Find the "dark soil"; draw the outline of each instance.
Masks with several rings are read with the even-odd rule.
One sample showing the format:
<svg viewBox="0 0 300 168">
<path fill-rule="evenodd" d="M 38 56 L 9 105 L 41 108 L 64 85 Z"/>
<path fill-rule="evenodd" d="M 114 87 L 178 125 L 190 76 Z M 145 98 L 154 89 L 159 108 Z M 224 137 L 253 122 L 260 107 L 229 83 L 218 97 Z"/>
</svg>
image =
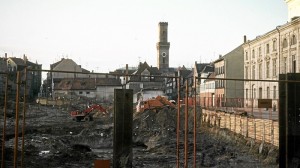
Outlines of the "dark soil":
<svg viewBox="0 0 300 168">
<path fill-rule="evenodd" d="M 94 121 L 84 122 L 77 122 L 72 120 L 70 116 L 68 108 L 44 107 L 32 106 L 27 109 L 26 120 L 24 163 L 24 167 L 32 168 L 49 167 L 47 168 L 56 167 L 66 168 L 93 167 L 95 159 L 110 160 L 112 166 L 113 150 L 113 111 L 110 111 L 110 115 L 104 115 L 98 114 L 94 115 Z M 232 134 L 226 130 L 216 130 L 199 122 L 197 125 L 196 159 L 197 167 L 274 167 L 278 167 L 276 160 L 278 150 L 271 146 L 264 145 L 263 150 L 259 153 L 260 142 L 253 142 Z M 176 142 L 177 110 L 165 108 L 157 112 L 149 111 L 134 114 L 133 129 L 133 167 L 162 167 L 176 167 L 177 152 Z M 14 127 L 15 119 L 12 117 L 7 119 L 7 134 L 5 144 L 5 163 L 7 167 L 13 167 Z M 192 168 L 193 160 L 193 112 L 189 111 L 189 120 L 188 165 Z M 182 110 L 181 117 L 179 159 L 180 168 L 184 166 L 184 114 Z M 18 161 L 18 165 L 21 165 L 21 148 L 22 137 L 19 133 Z M 197 114 L 197 121 L 201 121 L 200 111 Z M 19 132 L 21 132 L 22 119 L 20 124 Z M 3 116 L 0 120 L 3 124 Z"/>
</svg>

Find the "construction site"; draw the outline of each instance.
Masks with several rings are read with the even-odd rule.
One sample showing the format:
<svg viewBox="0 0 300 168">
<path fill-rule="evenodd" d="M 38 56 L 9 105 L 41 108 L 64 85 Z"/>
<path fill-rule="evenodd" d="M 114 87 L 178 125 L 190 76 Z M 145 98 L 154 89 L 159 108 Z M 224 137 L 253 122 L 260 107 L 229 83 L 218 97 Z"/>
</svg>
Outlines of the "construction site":
<svg viewBox="0 0 300 168">
<path fill-rule="evenodd" d="M 30 101 L 20 100 L 21 94 L 14 100 L 9 100 L 5 97 L 1 107 L 1 111 L 2 157 L 1 163 L 2 167 L 103 167 L 144 167 L 148 168 L 157 167 L 254 167 L 279 167 L 279 139 L 278 120 L 267 119 L 263 121 L 259 117 L 251 116 L 250 112 L 244 111 L 239 107 L 223 108 L 225 107 L 214 108 L 201 106 L 195 92 L 191 91 L 187 82 L 184 86 L 178 89 L 179 97 L 175 100 L 171 100 L 162 95 L 146 98 L 146 93 L 134 95 L 131 89 L 115 89 L 110 98 L 102 99 L 88 98 L 83 96 L 73 95 L 69 98 L 56 99 L 43 97 Z M 263 122 L 270 123 L 269 127 Z M 117 92 L 121 92 L 120 96 Z"/>
</svg>

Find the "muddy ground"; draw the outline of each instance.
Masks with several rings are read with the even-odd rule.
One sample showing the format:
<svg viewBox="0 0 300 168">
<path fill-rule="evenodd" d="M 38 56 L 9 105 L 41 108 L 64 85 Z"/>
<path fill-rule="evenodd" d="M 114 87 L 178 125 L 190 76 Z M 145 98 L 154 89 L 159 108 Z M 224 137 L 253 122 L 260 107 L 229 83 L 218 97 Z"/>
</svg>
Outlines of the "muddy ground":
<svg viewBox="0 0 300 168">
<path fill-rule="evenodd" d="M 68 107 L 62 108 L 32 105 L 27 108 L 26 118 L 24 163 L 24 167 L 35 168 L 45 167 L 66 168 L 93 167 L 94 160 L 98 159 L 105 160 L 110 160 L 112 166 L 113 150 L 113 111 L 111 107 L 107 116 L 97 112 L 94 116 L 94 121 L 89 121 L 77 122 L 72 120 L 69 113 L 70 111 Z M 278 167 L 277 162 L 278 151 L 275 147 L 248 139 L 233 135 L 226 130 L 221 130 L 215 129 L 203 123 L 198 123 L 197 144 L 197 167 L 265 167 Z M 165 168 L 172 167 L 176 167 L 176 109 L 170 109 L 166 108 L 157 112 L 149 111 L 134 114 L 133 129 L 133 167 L 143 167 L 147 168 L 160 167 Z M 5 161 L 6 167 L 13 167 L 14 135 L 14 129 L 15 121 L 13 111 L 9 110 L 9 116 L 7 120 L 7 134 L 5 144 Z M 189 121 L 189 167 L 192 167 L 193 159 L 193 134 L 192 130 L 193 126 L 193 117 L 191 110 Z M 184 158 L 183 139 L 184 134 L 183 127 L 183 121 L 181 119 L 180 145 L 180 167 L 183 167 Z M 20 116 L 18 164 L 20 165 L 21 159 L 21 145 L 22 139 L 21 135 L 22 115 Z M 1 115 L 1 134 L 2 136 L 3 118 Z M 200 121 L 200 112 L 197 119 Z M 183 118 L 183 112 L 181 118 Z"/>
</svg>

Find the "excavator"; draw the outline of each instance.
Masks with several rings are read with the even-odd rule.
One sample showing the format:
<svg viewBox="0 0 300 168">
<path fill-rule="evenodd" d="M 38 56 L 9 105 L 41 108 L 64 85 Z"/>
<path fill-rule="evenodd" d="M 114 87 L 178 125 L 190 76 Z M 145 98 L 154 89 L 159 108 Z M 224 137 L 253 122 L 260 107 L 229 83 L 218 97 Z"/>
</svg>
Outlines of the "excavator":
<svg viewBox="0 0 300 168">
<path fill-rule="evenodd" d="M 136 107 L 137 112 L 142 112 L 146 110 L 154 110 L 156 111 L 163 108 L 168 107 L 172 108 L 176 108 L 175 104 L 171 102 L 166 98 L 161 96 L 157 96 L 156 98 L 150 99 L 143 101 L 142 98 L 138 101 L 138 103 Z"/>
<path fill-rule="evenodd" d="M 93 105 L 82 111 L 77 110 L 73 111 L 70 112 L 72 119 L 79 122 L 80 121 L 84 120 L 87 121 L 92 121 L 93 119 L 93 117 L 91 113 L 97 110 L 101 112 L 106 115 L 107 114 L 108 114 L 107 110 L 100 105 L 96 104 Z"/>
</svg>

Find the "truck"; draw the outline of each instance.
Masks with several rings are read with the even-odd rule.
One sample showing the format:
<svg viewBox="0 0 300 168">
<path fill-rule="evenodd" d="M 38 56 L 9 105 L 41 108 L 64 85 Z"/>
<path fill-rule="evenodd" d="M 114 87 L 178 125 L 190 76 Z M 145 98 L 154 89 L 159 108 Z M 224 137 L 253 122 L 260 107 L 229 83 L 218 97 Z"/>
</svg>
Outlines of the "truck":
<svg viewBox="0 0 300 168">
<path fill-rule="evenodd" d="M 90 106 L 84 110 L 82 111 L 79 110 L 71 111 L 70 114 L 73 120 L 78 121 L 78 122 L 83 120 L 86 121 L 92 121 L 93 119 L 92 112 L 97 111 L 99 111 L 106 115 L 108 114 L 107 110 L 100 105 L 99 104 L 95 104 L 91 106 Z"/>
</svg>

